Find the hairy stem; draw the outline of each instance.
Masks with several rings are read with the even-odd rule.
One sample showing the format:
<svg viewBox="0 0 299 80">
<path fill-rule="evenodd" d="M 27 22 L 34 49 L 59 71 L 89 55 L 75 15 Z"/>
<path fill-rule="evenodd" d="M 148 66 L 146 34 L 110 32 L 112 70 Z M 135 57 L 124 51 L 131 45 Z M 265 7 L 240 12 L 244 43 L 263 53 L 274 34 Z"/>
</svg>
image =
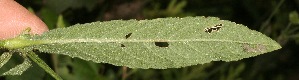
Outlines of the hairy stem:
<svg viewBox="0 0 299 80">
<path fill-rule="evenodd" d="M 36 63 L 48 73 L 57 80 L 62 80 L 62 78 L 51 69 L 43 60 L 38 57 L 38 55 L 36 55 L 33 51 L 29 51 L 31 52 L 28 52 L 28 56 Z"/>
</svg>

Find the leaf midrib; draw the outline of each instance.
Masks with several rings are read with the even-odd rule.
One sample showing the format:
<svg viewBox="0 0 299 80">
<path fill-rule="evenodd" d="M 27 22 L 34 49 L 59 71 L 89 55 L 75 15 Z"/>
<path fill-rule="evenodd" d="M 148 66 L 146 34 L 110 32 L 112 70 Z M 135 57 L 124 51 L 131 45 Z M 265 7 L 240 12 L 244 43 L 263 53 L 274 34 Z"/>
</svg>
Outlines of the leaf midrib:
<svg viewBox="0 0 299 80">
<path fill-rule="evenodd" d="M 49 40 L 44 40 L 47 41 L 46 44 L 59 43 L 63 44 L 70 43 L 78 43 L 85 42 L 90 43 L 88 42 L 93 43 L 109 43 L 114 42 L 118 43 L 127 42 L 223 42 L 228 43 L 226 42 L 232 43 L 236 43 L 249 44 L 253 44 L 270 45 L 272 44 L 253 43 L 241 41 L 225 40 L 221 39 L 223 40 L 215 39 L 187 39 L 171 40 L 153 39 L 116 39 L 118 40 L 114 39 L 65 39 L 55 40 L 51 40 L 47 39 Z M 273 46 L 273 43 L 272 45 Z"/>
</svg>

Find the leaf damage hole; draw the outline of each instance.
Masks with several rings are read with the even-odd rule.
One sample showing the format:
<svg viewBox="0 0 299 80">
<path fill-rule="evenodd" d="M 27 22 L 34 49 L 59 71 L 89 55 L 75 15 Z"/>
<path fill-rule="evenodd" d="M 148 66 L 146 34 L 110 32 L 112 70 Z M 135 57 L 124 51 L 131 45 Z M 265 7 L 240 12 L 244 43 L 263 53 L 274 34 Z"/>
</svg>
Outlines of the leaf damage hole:
<svg viewBox="0 0 299 80">
<path fill-rule="evenodd" d="M 125 45 L 123 44 L 121 44 L 121 47 L 125 47 Z"/>
<path fill-rule="evenodd" d="M 125 39 L 128 39 L 131 35 L 133 33 L 127 33 L 129 34 L 125 35 Z M 121 44 L 121 47 L 127 47 L 123 44 Z"/>
<path fill-rule="evenodd" d="M 155 42 L 155 45 L 159 47 L 169 47 L 169 43 L 167 42 Z"/>
<path fill-rule="evenodd" d="M 124 38 L 128 39 L 131 35 L 133 33 L 130 33 L 124 36 L 126 37 Z"/>
</svg>

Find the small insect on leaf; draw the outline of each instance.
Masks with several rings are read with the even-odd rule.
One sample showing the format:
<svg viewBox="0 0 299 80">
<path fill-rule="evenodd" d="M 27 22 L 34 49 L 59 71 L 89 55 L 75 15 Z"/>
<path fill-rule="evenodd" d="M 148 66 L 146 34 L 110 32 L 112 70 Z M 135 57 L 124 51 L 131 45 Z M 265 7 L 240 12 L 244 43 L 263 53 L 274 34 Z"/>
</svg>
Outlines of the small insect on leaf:
<svg viewBox="0 0 299 80">
<path fill-rule="evenodd" d="M 205 32 L 209 33 L 210 35 L 210 33 L 215 31 L 219 32 L 220 28 L 222 28 L 223 25 L 222 24 L 218 24 L 214 26 L 209 28 L 205 28 Z"/>
</svg>

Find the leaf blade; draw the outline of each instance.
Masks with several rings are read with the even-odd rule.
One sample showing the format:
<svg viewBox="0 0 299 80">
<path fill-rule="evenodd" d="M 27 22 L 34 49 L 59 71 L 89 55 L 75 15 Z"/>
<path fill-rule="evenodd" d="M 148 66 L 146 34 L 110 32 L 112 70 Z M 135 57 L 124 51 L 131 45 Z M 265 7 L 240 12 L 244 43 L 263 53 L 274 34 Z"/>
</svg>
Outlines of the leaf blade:
<svg viewBox="0 0 299 80">
<path fill-rule="evenodd" d="M 73 57 L 78 57 L 85 60 L 89 60 L 100 63 L 108 63 L 120 66 L 127 66 L 133 68 L 156 68 L 160 69 L 169 68 L 175 68 L 206 63 L 213 61 L 217 61 L 221 60 L 226 61 L 233 61 L 254 56 L 281 48 L 281 46 L 270 38 L 258 32 L 249 29 L 245 26 L 217 18 L 211 17 L 188 17 L 184 18 L 162 18 L 151 20 L 139 20 L 141 21 L 131 20 L 125 21 L 121 20 L 117 20 L 105 22 L 97 22 L 86 24 L 79 24 L 69 28 L 57 29 L 44 34 L 41 36 L 37 36 L 32 40 L 41 40 L 45 41 L 45 45 L 37 45 L 33 48 L 38 49 L 42 52 L 54 53 L 67 55 Z M 223 25 L 221 29 L 217 31 L 213 31 L 210 33 L 205 32 L 205 30 L 219 24 Z M 169 45 L 165 47 L 160 47 L 154 42 L 163 42 Z M 130 36 L 126 35 L 130 34 Z M 265 49 L 258 49 L 263 48 Z"/>
<path fill-rule="evenodd" d="M 24 62 L 20 64 L 13 68 L 12 68 L 8 71 L 2 74 L 3 75 L 20 75 L 29 68 L 30 68 L 32 64 L 31 65 L 31 61 L 27 58 L 24 58 Z"/>
<path fill-rule="evenodd" d="M 6 52 L 4 52 L 0 57 L 0 68 L 2 68 L 2 66 L 8 62 L 12 55 L 12 53 Z"/>
</svg>

